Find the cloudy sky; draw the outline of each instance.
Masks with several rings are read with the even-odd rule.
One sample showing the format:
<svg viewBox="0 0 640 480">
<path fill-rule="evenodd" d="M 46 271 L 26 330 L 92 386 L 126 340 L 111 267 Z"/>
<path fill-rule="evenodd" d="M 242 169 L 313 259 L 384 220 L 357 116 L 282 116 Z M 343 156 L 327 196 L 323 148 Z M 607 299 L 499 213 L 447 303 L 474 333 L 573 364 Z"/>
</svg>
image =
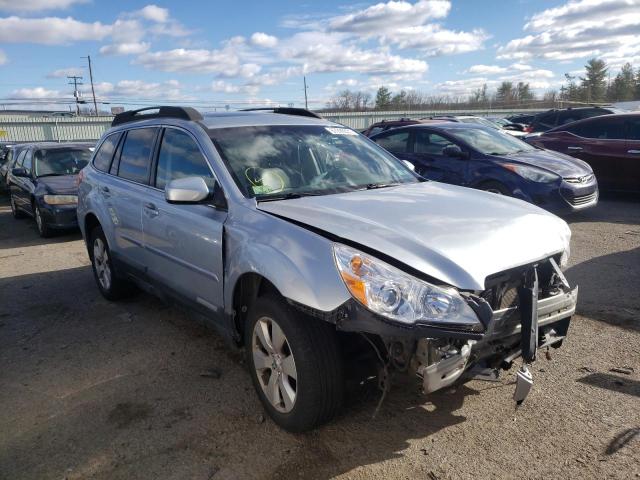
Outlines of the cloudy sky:
<svg viewBox="0 0 640 480">
<path fill-rule="evenodd" d="M 382 84 L 394 90 L 404 88 L 437 94 L 464 95 L 486 82 L 491 89 L 504 80 L 529 82 L 538 93 L 561 86 L 565 72 L 580 74 L 585 61 L 594 55 L 606 59 L 614 73 L 625 60 L 640 66 L 640 0 L 413 0 L 376 3 L 327 0 L 321 2 L 225 0 L 138 1 L 133 0 L 0 0 L 0 103 L 9 104 L 19 99 L 30 99 L 35 103 L 69 99 L 73 92 L 66 75 L 83 75 L 85 92 L 90 79 L 83 56 L 92 55 L 98 100 L 120 105 L 142 105 L 161 101 L 190 103 L 202 107 L 269 102 L 301 104 L 304 100 L 303 74 L 308 78 L 310 106 L 321 107 L 332 94 L 346 88 L 374 91 Z"/>
</svg>

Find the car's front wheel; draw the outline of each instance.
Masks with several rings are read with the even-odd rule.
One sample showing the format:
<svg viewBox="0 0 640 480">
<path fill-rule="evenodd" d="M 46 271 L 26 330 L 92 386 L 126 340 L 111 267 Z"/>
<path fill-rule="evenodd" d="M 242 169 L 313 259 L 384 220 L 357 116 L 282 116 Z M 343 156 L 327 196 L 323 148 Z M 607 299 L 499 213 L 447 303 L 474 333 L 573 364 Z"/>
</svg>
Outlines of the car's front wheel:
<svg viewBox="0 0 640 480">
<path fill-rule="evenodd" d="M 42 213 L 38 205 L 34 201 L 33 206 L 34 215 L 36 222 L 37 227 L 39 235 L 44 238 L 49 238 L 52 234 L 52 229 L 47 225 L 45 220 L 42 215 Z"/>
<path fill-rule="evenodd" d="M 491 193 L 508 196 L 511 196 L 512 194 L 507 187 L 499 182 L 495 181 L 484 182 L 480 187 L 480 189 Z"/>
<path fill-rule="evenodd" d="M 272 419 L 280 426 L 288 431 L 299 432 L 311 429 L 331 419 L 340 408 L 343 396 L 343 374 L 342 363 L 334 326 L 295 311 L 281 298 L 270 295 L 257 298 L 249 312 L 245 334 L 247 358 L 255 388 L 264 407 Z"/>
</svg>

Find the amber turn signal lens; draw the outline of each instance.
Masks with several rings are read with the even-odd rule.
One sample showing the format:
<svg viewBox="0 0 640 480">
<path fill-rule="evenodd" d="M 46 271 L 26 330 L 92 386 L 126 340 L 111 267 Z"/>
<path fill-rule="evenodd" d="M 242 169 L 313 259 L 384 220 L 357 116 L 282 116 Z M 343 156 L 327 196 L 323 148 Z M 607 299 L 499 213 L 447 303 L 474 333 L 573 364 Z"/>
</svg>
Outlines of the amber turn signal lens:
<svg viewBox="0 0 640 480">
<path fill-rule="evenodd" d="M 344 282 L 352 295 L 354 297 L 364 305 L 368 307 L 368 303 L 366 297 L 365 285 L 362 280 L 346 272 L 340 272 Z"/>
</svg>

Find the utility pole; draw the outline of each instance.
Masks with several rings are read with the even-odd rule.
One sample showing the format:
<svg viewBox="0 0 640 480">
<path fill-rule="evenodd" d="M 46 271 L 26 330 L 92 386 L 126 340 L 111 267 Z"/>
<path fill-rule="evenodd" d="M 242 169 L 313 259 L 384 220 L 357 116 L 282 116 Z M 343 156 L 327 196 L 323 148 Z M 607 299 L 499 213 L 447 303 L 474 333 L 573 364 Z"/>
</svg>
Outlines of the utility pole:
<svg viewBox="0 0 640 480">
<path fill-rule="evenodd" d="M 307 89 L 308 89 L 306 82 L 306 76 L 303 76 L 304 86 L 305 105 L 305 109 L 308 109 Z"/>
<path fill-rule="evenodd" d="M 74 86 L 74 97 L 76 101 L 76 112 L 79 116 L 80 112 L 80 93 L 78 90 L 78 85 L 82 85 L 83 83 L 78 81 L 78 80 L 82 80 L 84 78 L 81 76 L 68 76 L 66 77 L 71 81 L 67 83 Z"/>
<path fill-rule="evenodd" d="M 91 59 L 89 55 L 86 57 L 81 57 L 83 58 L 87 58 L 88 60 L 88 64 L 90 76 L 90 80 L 93 99 L 94 108 L 95 114 L 97 117 L 98 113 L 97 105 L 94 86 L 92 71 L 92 68 Z"/>
</svg>

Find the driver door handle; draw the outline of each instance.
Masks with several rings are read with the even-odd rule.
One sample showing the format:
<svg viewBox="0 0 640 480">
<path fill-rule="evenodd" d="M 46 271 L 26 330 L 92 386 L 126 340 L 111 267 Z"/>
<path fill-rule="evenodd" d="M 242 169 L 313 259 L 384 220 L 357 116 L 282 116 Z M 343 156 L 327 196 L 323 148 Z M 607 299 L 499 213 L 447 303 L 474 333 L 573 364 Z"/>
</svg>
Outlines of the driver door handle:
<svg viewBox="0 0 640 480">
<path fill-rule="evenodd" d="M 155 217 L 159 215 L 159 211 L 158 211 L 156 206 L 152 203 L 148 202 L 144 204 L 144 209 L 147 216 L 151 217 Z"/>
<path fill-rule="evenodd" d="M 569 145 L 568 150 L 575 151 L 582 151 L 583 149 L 582 147 L 576 146 L 570 146 Z"/>
<path fill-rule="evenodd" d="M 636 149 L 631 149 L 626 153 L 633 154 L 640 154 L 640 150 Z"/>
</svg>

